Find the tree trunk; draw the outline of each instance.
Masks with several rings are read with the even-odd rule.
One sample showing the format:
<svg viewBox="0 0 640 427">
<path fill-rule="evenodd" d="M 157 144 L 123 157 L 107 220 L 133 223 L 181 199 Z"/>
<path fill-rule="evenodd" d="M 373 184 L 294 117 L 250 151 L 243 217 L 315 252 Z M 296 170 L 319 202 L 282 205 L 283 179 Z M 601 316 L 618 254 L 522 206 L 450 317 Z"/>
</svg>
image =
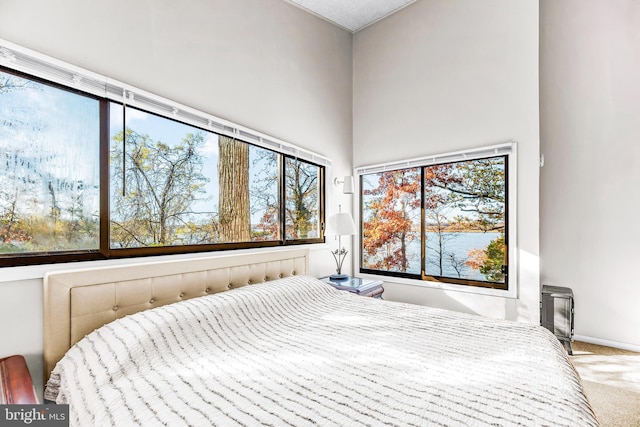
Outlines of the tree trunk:
<svg viewBox="0 0 640 427">
<path fill-rule="evenodd" d="M 219 136 L 219 158 L 218 163 L 219 185 L 219 222 L 220 242 L 246 242 L 251 240 L 250 229 L 249 172 L 249 144 L 224 136 Z"/>
</svg>

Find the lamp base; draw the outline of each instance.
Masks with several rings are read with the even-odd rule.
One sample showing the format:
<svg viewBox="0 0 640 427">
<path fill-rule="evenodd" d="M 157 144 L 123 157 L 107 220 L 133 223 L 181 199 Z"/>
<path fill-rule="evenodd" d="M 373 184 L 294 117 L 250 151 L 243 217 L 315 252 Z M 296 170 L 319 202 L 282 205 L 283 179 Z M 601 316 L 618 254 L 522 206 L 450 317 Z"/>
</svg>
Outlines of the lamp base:
<svg viewBox="0 0 640 427">
<path fill-rule="evenodd" d="M 347 280 L 349 277 L 348 275 L 342 274 L 336 274 L 329 276 L 330 280 L 341 281 Z"/>
</svg>

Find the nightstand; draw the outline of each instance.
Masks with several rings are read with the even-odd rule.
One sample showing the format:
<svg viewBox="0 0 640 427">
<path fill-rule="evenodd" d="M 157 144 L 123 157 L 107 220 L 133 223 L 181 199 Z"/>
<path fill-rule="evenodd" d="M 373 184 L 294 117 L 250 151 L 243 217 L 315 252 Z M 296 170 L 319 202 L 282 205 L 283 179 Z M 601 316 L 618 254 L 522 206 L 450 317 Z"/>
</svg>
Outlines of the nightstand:
<svg viewBox="0 0 640 427">
<path fill-rule="evenodd" d="M 349 277 L 345 280 L 331 280 L 329 276 L 318 279 L 329 284 L 339 290 L 347 291 L 361 296 L 378 298 L 382 299 L 382 295 L 384 291 L 383 282 L 379 280 L 371 280 L 354 277 Z"/>
</svg>

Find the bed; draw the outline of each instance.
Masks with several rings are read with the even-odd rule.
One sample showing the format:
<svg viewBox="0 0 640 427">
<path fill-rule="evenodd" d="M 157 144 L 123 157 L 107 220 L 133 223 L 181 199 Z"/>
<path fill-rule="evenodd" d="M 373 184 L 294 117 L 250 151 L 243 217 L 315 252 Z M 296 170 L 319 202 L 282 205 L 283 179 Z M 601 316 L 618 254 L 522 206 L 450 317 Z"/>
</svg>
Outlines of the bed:
<svg viewBox="0 0 640 427">
<path fill-rule="evenodd" d="M 45 399 L 70 405 L 70 425 L 182 425 L 203 426 L 304 425 L 509 426 L 598 426 L 578 377 L 561 344 L 547 329 L 537 326 L 364 297 L 337 290 L 309 275 L 306 250 L 288 250 L 226 257 L 56 273 L 45 277 Z"/>
</svg>

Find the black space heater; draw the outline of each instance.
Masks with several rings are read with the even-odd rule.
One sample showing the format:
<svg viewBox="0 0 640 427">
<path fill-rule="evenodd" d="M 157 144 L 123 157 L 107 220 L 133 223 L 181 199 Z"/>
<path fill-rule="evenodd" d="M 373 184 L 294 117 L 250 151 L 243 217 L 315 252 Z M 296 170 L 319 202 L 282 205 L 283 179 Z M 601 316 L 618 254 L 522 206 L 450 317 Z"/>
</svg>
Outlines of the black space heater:
<svg viewBox="0 0 640 427">
<path fill-rule="evenodd" d="M 551 331 L 563 344 L 568 353 L 572 356 L 571 342 L 573 338 L 574 324 L 574 301 L 573 292 L 570 288 L 553 286 L 543 285 L 540 307 L 541 313 L 541 325 Z"/>
</svg>

